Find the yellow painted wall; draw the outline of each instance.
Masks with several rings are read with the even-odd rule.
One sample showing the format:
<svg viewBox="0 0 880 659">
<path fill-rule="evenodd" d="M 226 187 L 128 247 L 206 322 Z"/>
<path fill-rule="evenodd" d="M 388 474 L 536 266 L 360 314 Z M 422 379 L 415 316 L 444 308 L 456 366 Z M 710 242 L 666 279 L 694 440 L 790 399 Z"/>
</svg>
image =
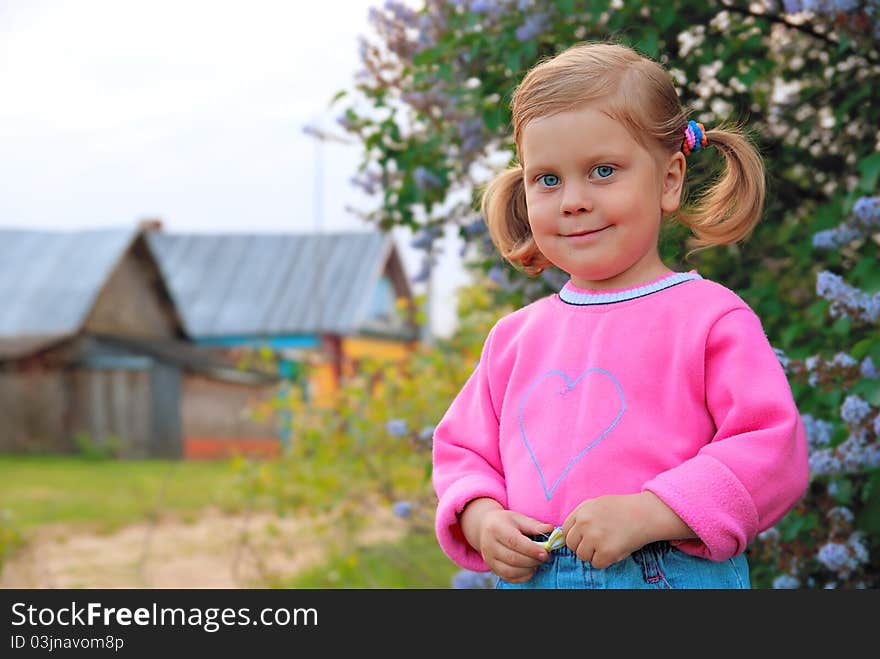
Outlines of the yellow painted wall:
<svg viewBox="0 0 880 659">
<path fill-rule="evenodd" d="M 412 348 L 410 343 L 394 341 L 357 337 L 343 338 L 342 347 L 344 357 L 351 359 L 358 359 L 366 357 L 371 357 L 383 359 L 402 359 L 410 353 Z"/>
<path fill-rule="evenodd" d="M 315 367 L 311 372 L 310 383 L 310 390 L 312 398 L 316 405 L 323 407 L 333 404 L 333 399 L 332 395 L 337 388 L 337 383 L 334 366 L 328 362 Z"/>
<path fill-rule="evenodd" d="M 385 360 L 395 360 L 405 358 L 413 349 L 415 343 L 356 337 L 342 339 L 343 368 L 347 370 L 355 359 L 373 358 Z M 338 383 L 333 363 L 325 362 L 313 368 L 310 380 L 312 399 L 318 406 L 327 406 L 333 404 L 333 394 L 338 388 Z"/>
</svg>

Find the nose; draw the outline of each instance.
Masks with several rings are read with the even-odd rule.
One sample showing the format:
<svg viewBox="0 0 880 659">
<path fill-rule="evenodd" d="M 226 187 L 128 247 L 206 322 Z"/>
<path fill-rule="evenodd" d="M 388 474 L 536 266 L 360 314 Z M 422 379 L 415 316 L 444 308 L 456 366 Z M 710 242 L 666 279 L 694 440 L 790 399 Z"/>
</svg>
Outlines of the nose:
<svg viewBox="0 0 880 659">
<path fill-rule="evenodd" d="M 593 211 L 593 204 L 583 185 L 577 184 L 567 184 L 565 187 L 560 209 L 561 213 L 565 216 L 572 216 Z"/>
</svg>

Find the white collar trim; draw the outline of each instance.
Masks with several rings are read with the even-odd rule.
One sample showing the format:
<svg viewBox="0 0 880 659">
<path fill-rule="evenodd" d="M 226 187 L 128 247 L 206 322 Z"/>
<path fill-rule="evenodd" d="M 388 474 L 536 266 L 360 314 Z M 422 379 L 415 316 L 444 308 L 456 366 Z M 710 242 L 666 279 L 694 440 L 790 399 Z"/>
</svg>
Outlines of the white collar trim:
<svg viewBox="0 0 880 659">
<path fill-rule="evenodd" d="M 607 293 L 589 292 L 576 290 L 570 287 L 570 281 L 560 290 L 559 296 L 565 303 L 581 306 L 588 305 L 609 304 L 639 298 L 694 279 L 703 279 L 700 275 L 693 272 L 673 273 L 651 283 L 636 287 Z"/>
</svg>

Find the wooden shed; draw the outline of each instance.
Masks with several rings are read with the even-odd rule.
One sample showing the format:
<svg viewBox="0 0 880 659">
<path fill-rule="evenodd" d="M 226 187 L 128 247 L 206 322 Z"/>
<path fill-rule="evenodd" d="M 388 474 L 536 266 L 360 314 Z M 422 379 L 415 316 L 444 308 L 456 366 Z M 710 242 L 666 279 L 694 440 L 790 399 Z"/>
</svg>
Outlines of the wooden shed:
<svg viewBox="0 0 880 659">
<path fill-rule="evenodd" d="M 0 451 L 47 452 L 103 451 L 125 457 L 182 457 L 185 453 L 181 392 L 186 374 L 274 391 L 277 375 L 242 372 L 221 356 L 198 350 L 188 340 L 152 254 L 140 229 L 68 232 L 0 231 L 0 296 L 5 306 L 0 318 L 0 430 Z"/>
</svg>

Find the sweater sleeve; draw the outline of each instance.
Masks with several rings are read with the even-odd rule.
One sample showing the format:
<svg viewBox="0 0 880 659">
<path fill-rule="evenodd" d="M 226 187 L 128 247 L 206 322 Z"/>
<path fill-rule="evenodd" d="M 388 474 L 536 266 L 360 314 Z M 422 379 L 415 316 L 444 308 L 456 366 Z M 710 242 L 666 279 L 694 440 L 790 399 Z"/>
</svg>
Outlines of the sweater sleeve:
<svg viewBox="0 0 880 659">
<path fill-rule="evenodd" d="M 707 338 L 704 365 L 706 402 L 716 429 L 711 441 L 692 458 L 648 481 L 642 489 L 650 490 L 670 506 L 699 538 L 672 542 L 687 553 L 718 561 L 724 560 L 743 552 L 758 533 L 770 527 L 783 517 L 804 493 L 809 479 L 808 455 L 805 431 L 787 379 L 756 315 L 749 309 L 739 308 L 728 312 L 716 321 Z"/>
<path fill-rule="evenodd" d="M 484 344 L 480 361 L 445 413 L 434 431 L 432 481 L 438 500 L 435 521 L 435 529 L 440 547 L 453 562 L 466 569 L 485 572 L 489 570 L 482 557 L 465 539 L 460 527 L 458 516 L 468 502 L 479 497 L 493 498 L 506 508 L 507 496 L 499 448 L 499 429 L 498 408 L 492 398 L 489 373 L 493 327 Z"/>
</svg>

